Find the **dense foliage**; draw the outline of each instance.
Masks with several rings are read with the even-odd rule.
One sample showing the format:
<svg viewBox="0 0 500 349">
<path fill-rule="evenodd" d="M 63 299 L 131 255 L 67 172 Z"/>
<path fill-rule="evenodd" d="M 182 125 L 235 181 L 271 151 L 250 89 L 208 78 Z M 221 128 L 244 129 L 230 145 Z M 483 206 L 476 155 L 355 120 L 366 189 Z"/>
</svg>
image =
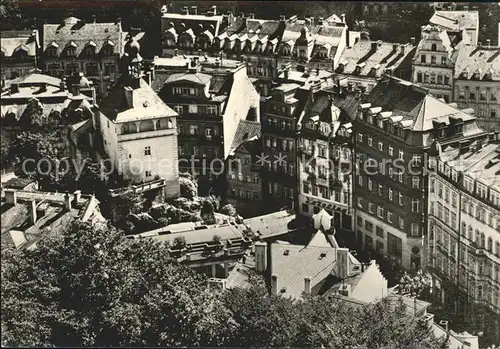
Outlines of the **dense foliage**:
<svg viewBox="0 0 500 349">
<path fill-rule="evenodd" d="M 147 239 L 135 240 L 123 239 L 120 233 L 106 225 L 94 226 L 83 223 L 75 223 L 63 235 L 48 237 L 40 242 L 36 250 L 28 251 L 3 250 L 2 255 L 2 312 L 1 316 L 2 332 L 1 343 L 5 346 L 262 346 L 381 348 L 440 348 L 441 344 L 432 337 L 424 325 L 407 316 L 403 304 L 392 310 L 387 302 L 359 309 L 326 297 L 312 297 L 300 302 L 268 294 L 259 276 L 252 276 L 253 287 L 249 289 L 234 289 L 222 292 L 207 288 L 205 278 L 171 260 L 165 246 Z"/>
</svg>

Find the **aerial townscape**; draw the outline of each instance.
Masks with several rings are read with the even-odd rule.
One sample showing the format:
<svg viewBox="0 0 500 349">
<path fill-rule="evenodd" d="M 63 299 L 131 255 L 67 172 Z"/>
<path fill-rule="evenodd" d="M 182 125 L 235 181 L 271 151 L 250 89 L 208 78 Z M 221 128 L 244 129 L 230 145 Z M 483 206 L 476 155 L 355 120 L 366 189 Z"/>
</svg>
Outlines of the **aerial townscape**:
<svg viewBox="0 0 500 349">
<path fill-rule="evenodd" d="M 351 2 L 106 0 L 6 0 L 1 2 L 1 347 L 268 347 L 384 349 L 500 349 L 500 2 Z"/>
</svg>

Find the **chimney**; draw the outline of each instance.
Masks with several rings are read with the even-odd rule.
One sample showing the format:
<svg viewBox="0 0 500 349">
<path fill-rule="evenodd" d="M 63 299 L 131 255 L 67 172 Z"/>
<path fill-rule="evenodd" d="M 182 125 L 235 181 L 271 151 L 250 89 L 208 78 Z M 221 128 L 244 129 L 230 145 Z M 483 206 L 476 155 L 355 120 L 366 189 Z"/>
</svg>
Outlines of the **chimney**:
<svg viewBox="0 0 500 349">
<path fill-rule="evenodd" d="M 189 15 L 189 7 L 188 6 L 184 6 L 183 10 L 185 15 Z"/>
<path fill-rule="evenodd" d="M 487 46 L 491 46 L 491 39 L 488 39 L 486 40 Z"/>
<path fill-rule="evenodd" d="M 60 89 L 61 91 L 65 91 L 66 89 L 66 87 L 65 78 L 62 78 L 60 84 Z"/>
<path fill-rule="evenodd" d="M 378 47 L 378 42 L 372 42 L 371 45 L 371 50 L 372 52 L 376 52 Z"/>
<path fill-rule="evenodd" d="M 445 329 L 447 333 L 449 329 L 448 328 L 448 321 L 446 320 L 441 320 L 439 323 L 439 325 L 445 328 Z"/>
<path fill-rule="evenodd" d="M 320 71 L 319 67 L 316 67 L 316 75 L 319 76 Z"/>
<path fill-rule="evenodd" d="M 121 17 L 118 17 L 117 19 L 117 23 L 120 24 L 121 24 Z"/>
<path fill-rule="evenodd" d="M 398 45 L 396 44 L 391 45 L 393 46 L 393 52 L 396 52 L 397 50 Z"/>
<path fill-rule="evenodd" d="M 310 17 L 310 20 L 311 26 L 314 26 L 314 17 Z"/>
<path fill-rule="evenodd" d="M 212 7 L 212 11 L 214 16 L 217 15 L 217 6 L 215 5 L 213 6 Z"/>
<path fill-rule="evenodd" d="M 15 205 L 13 206 L 17 205 L 17 194 L 16 190 L 12 189 L 5 189 L 5 202 L 8 204 Z"/>
<path fill-rule="evenodd" d="M 248 18 L 251 19 L 255 19 L 255 14 L 253 13 L 249 13 Z"/>
<path fill-rule="evenodd" d="M 40 88 L 39 92 L 46 92 L 47 90 L 47 85 L 46 83 L 42 83 L 40 86 Z"/>
<path fill-rule="evenodd" d="M 311 293 L 311 279 L 309 277 L 305 277 L 307 278 L 304 278 L 304 293 L 308 295 L 312 294 Z"/>
<path fill-rule="evenodd" d="M 345 20 L 346 16 L 345 14 L 341 14 L 341 19 L 342 23 L 346 23 L 346 18 Z"/>
<path fill-rule="evenodd" d="M 286 21 L 286 15 L 280 15 L 280 21 Z"/>
<path fill-rule="evenodd" d="M 277 275 L 272 275 L 271 278 L 271 294 L 274 295 L 278 295 L 278 282 Z"/>
<path fill-rule="evenodd" d="M 324 18 L 323 17 L 319 17 L 318 24 L 321 25 L 323 24 Z"/>
<path fill-rule="evenodd" d="M 267 268 L 267 243 L 265 242 L 256 242 L 255 245 L 255 261 L 256 271 L 260 273 L 266 272 Z"/>
<path fill-rule="evenodd" d="M 34 200 L 31 201 L 30 210 L 30 220 L 32 224 L 35 224 L 37 220 L 37 214 L 36 205 L 36 201 Z"/>
<path fill-rule="evenodd" d="M 14 94 L 19 92 L 19 84 L 17 83 L 12 83 L 10 87 L 10 94 Z"/>
<path fill-rule="evenodd" d="M 478 42 L 478 47 L 482 48 L 480 47 L 482 47 L 482 42 Z"/>
<path fill-rule="evenodd" d="M 96 14 L 92 15 L 93 21 L 93 23 L 96 23 L 96 15 L 94 15 Z"/>
<path fill-rule="evenodd" d="M 71 211 L 71 196 L 66 192 L 64 196 L 64 208 L 69 211 L 70 209 Z"/>
<path fill-rule="evenodd" d="M 191 6 L 192 14 L 197 15 L 197 6 Z"/>
<path fill-rule="evenodd" d="M 74 197 L 74 201 L 77 203 L 79 203 L 81 199 L 81 191 L 79 190 L 77 190 L 73 193 Z"/>
<path fill-rule="evenodd" d="M 416 38 L 415 37 L 411 37 L 410 39 L 410 43 L 413 47 L 414 46 L 416 42 Z"/>
<path fill-rule="evenodd" d="M 178 54 L 178 49 L 176 49 L 178 48 L 174 49 L 174 56 L 177 56 Z"/>
<path fill-rule="evenodd" d="M 289 69 L 287 68 L 285 68 L 284 73 L 284 79 L 287 80 L 289 79 Z"/>
<path fill-rule="evenodd" d="M 405 55 L 405 45 L 400 45 L 401 54 L 404 55 Z"/>
<path fill-rule="evenodd" d="M 340 279 L 344 279 L 348 277 L 349 271 L 349 255 L 348 257 L 349 250 L 344 248 L 340 248 L 336 250 L 337 256 L 337 275 Z"/>
</svg>

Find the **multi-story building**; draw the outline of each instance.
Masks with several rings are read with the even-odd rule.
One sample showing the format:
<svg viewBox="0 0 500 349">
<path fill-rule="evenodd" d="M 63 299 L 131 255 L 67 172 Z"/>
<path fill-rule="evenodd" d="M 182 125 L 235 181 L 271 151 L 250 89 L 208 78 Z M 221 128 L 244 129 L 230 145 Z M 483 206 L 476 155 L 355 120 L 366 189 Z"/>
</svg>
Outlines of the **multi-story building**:
<svg viewBox="0 0 500 349">
<path fill-rule="evenodd" d="M 393 78 L 385 78 L 363 100 L 355 124 L 356 133 L 355 144 L 355 155 L 358 172 L 354 187 L 354 196 L 356 200 L 356 227 L 358 244 L 387 256 L 406 268 L 419 268 L 422 264 L 422 241 L 426 226 L 427 200 L 426 188 L 427 184 L 426 174 L 422 169 L 434 141 L 438 141 L 444 146 L 469 143 L 482 138 L 487 138 L 487 133 L 478 126 L 475 117 L 451 106 L 434 97 L 426 90 L 409 82 Z"/>
<path fill-rule="evenodd" d="M 435 10 L 460 11 L 477 10 L 478 8 L 478 3 L 472 2 L 435 2 L 431 5 Z"/>
<path fill-rule="evenodd" d="M 1 77 L 2 81 L 9 79 L 14 79 L 24 75 L 37 68 L 37 51 L 40 45 L 38 31 L 36 30 L 27 30 L 25 31 L 2 31 L 1 56 Z"/>
<path fill-rule="evenodd" d="M 241 120 L 258 121 L 260 111 L 259 96 L 246 73 L 245 65 L 240 62 L 230 61 L 194 56 L 183 60 L 178 57 L 168 58 L 163 58 L 156 60 L 154 78 L 156 86 L 163 85 L 159 90 L 159 96 L 179 114 L 178 125 L 179 159 L 179 166 L 181 170 L 197 175 L 201 192 L 209 191 L 211 186 L 217 182 L 217 178 L 224 180 L 226 176 L 218 176 L 223 174 L 224 164 L 229 155 Z M 175 67 L 175 62 L 184 62 L 179 66 Z M 161 64 L 164 68 L 160 74 Z"/>
<path fill-rule="evenodd" d="M 465 297 L 457 297 L 457 291 L 468 299 L 486 306 L 495 312 L 500 314 L 500 146 L 499 142 L 485 143 L 476 142 L 468 147 L 437 147 L 437 159 L 429 176 L 428 194 L 429 198 L 428 224 L 429 230 L 425 243 L 427 254 L 426 263 L 431 271 L 442 300 L 463 301 Z"/>
<path fill-rule="evenodd" d="M 353 95 L 338 94 L 331 90 L 321 90 L 316 92 L 312 91 L 309 102 L 300 118 L 297 126 L 298 138 L 298 146 L 299 198 L 298 213 L 309 216 L 324 209 L 334 217 L 334 226 L 339 229 L 343 228 L 352 230 L 352 222 L 351 199 L 352 193 L 352 174 L 349 170 L 352 159 L 352 144 L 351 140 L 352 126 L 350 115 L 353 111 L 345 109 L 348 104 L 354 105 L 354 111 L 356 110 L 356 102 Z"/>
<path fill-rule="evenodd" d="M 455 65 L 454 76 L 454 100 L 460 108 L 473 108 L 480 124 L 486 129 L 500 131 L 500 46 L 491 46 L 489 41 L 487 46 L 464 45 L 459 51 Z"/>
<path fill-rule="evenodd" d="M 211 11 L 205 14 L 198 14 L 198 6 L 186 7 L 185 6 L 182 13 L 168 13 L 166 5 L 162 8 L 161 27 L 161 31 L 162 57 L 171 57 L 177 53 L 184 54 L 197 54 L 202 51 L 200 55 L 210 51 L 214 42 L 214 38 L 218 36 L 223 28 L 228 25 L 227 17 L 217 14 L 217 9 L 214 5 Z"/>
<path fill-rule="evenodd" d="M 410 43 L 404 44 L 387 43 L 380 41 L 376 41 L 360 40 L 351 47 L 347 47 L 343 52 L 337 65 L 335 70 L 338 80 L 346 77 L 346 82 L 354 87 L 358 87 L 368 92 L 374 87 L 379 79 L 384 75 L 389 75 L 404 79 L 410 79 L 411 73 L 411 64 L 415 51 L 415 43 L 413 38 Z"/>
<path fill-rule="evenodd" d="M 413 59 L 412 74 L 412 81 L 428 88 L 431 93 L 438 98 L 443 98 L 446 103 L 453 101 L 453 83 L 454 65 L 463 39 L 460 32 L 449 32 L 434 25 L 427 25 L 422 27 L 421 39 L 417 47 L 415 55 Z"/>
<path fill-rule="evenodd" d="M 110 160 L 115 170 L 124 180 L 136 183 L 145 183 L 144 190 L 163 188 L 163 193 L 168 197 L 174 197 L 179 195 L 177 144 L 177 122 L 178 114 L 163 102 L 143 78 L 141 70 L 142 58 L 139 52 L 141 47 L 134 38 L 130 38 L 125 47 L 125 53 L 121 61 L 121 74 L 118 81 L 99 105 L 98 119 L 94 127 L 100 132 L 103 152 Z"/>
<path fill-rule="evenodd" d="M 236 207 L 238 213 L 244 216 L 249 217 L 255 216 L 262 213 L 262 182 L 260 178 L 260 168 L 259 157 L 262 153 L 262 141 L 260 137 L 261 126 L 259 121 L 242 120 L 239 125 L 227 161 L 227 168 L 226 175 L 227 187 L 225 199 Z"/>
<path fill-rule="evenodd" d="M 477 46 L 478 41 L 479 25 L 479 15 L 478 11 L 449 11 L 437 10 L 429 21 L 431 25 L 436 25 L 442 30 L 453 32 L 460 32 L 468 36 L 467 42 Z"/>
<path fill-rule="evenodd" d="M 104 96 L 119 76 L 119 60 L 124 51 L 124 46 L 126 42 L 128 33 L 123 32 L 120 19 L 115 23 L 88 23 L 74 17 L 70 17 L 58 24 L 43 24 L 43 51 L 41 57 L 43 70 L 55 77 L 61 77 L 71 75 L 77 72 L 82 72 L 94 82 L 94 86 L 98 87 L 100 95 Z M 133 34 L 138 41 L 144 34 L 134 32 Z"/>
<path fill-rule="evenodd" d="M 85 118 L 85 114 L 90 113 L 95 100 L 95 91 L 92 85 L 85 77 L 80 75 L 71 77 L 66 81 L 61 79 L 38 73 L 29 73 L 8 82 L 2 90 L 0 105 L 1 109 L 2 125 L 1 131 L 2 139 L 8 143 L 12 141 L 20 132 L 33 129 L 31 118 L 36 109 L 40 114 L 41 127 L 53 120 L 58 120 L 56 124 L 52 123 L 51 127 L 46 127 L 47 132 L 56 129 L 56 135 L 61 142 L 58 147 L 66 156 L 70 156 L 70 149 L 63 143 L 66 139 L 63 126 L 81 121 Z"/>
<path fill-rule="evenodd" d="M 79 191 L 69 194 L 38 191 L 34 188 L 15 189 L 7 183 L 2 190 L 2 207 L 1 246 L 2 250 L 8 248 L 32 250 L 36 248 L 38 242 L 47 237 L 62 234 L 72 221 L 77 220 L 94 224 L 105 221 L 99 209 L 99 201 L 92 195 L 84 195 Z"/>
</svg>

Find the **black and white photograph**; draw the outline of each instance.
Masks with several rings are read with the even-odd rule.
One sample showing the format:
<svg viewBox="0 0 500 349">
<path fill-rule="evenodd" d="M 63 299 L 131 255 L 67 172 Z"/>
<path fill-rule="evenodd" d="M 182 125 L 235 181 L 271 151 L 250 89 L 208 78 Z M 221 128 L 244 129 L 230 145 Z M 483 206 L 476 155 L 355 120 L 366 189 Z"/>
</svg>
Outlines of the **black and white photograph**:
<svg viewBox="0 0 500 349">
<path fill-rule="evenodd" d="M 1 160 L 1 346 L 7 348 L 29 347 L 270 348 L 395 349 L 500 349 L 500 2 L 359 1 L 65 0 L 0 0 L 1 86 L 0 108 Z"/>
</svg>

